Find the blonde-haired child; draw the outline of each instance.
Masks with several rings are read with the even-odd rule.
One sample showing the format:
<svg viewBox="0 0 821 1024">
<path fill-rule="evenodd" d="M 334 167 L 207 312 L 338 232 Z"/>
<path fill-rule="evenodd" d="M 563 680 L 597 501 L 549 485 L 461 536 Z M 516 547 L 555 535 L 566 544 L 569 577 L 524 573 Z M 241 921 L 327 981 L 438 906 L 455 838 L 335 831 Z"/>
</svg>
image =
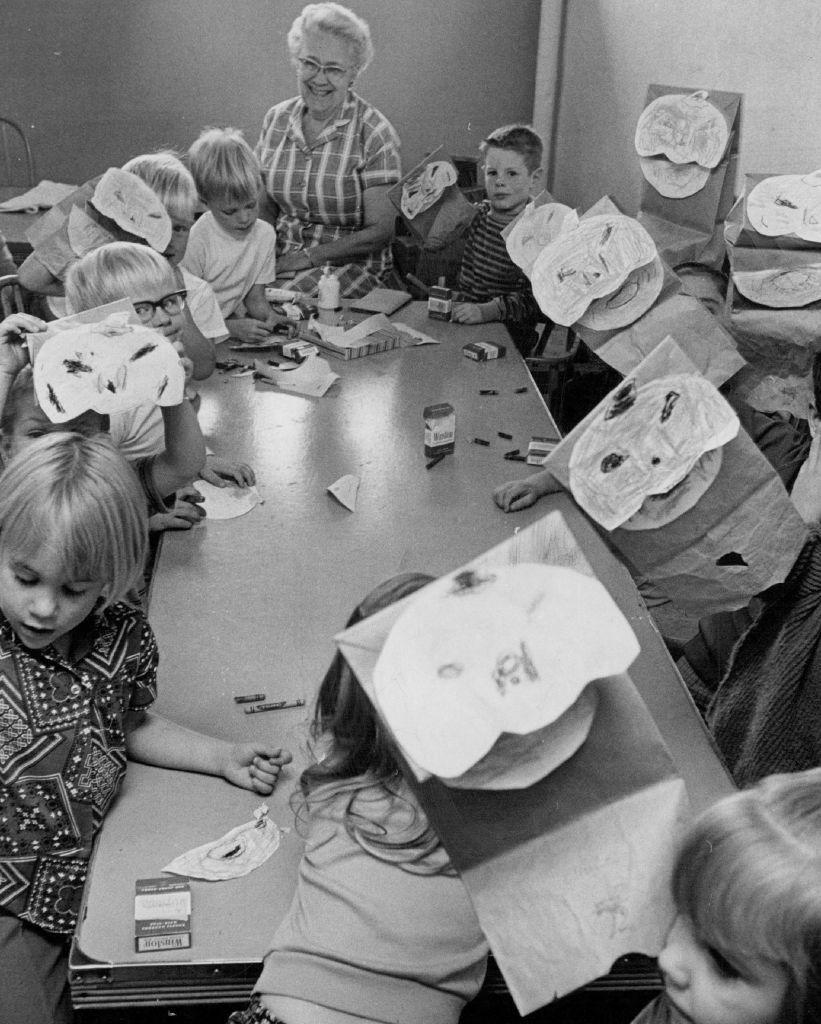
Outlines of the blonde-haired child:
<svg viewBox="0 0 821 1024">
<path fill-rule="evenodd" d="M 128 758 L 160 766 L 217 775 L 242 788 L 269 794 L 290 754 L 265 743 L 233 744 L 193 732 L 150 712 L 156 696 L 157 647 L 144 614 L 121 601 L 141 572 L 146 546 L 145 507 L 134 473 L 105 436 L 89 438 L 64 432 L 36 439 L 5 468 L 0 486 L 0 686 L 4 709 L 0 724 L 4 760 L 0 788 L 0 871 L 8 883 L 0 888 L 0 1020 L 24 1024 L 70 1021 L 71 1013 L 67 979 L 67 946 L 76 923 L 94 838 L 120 787 Z"/>
<path fill-rule="evenodd" d="M 677 857 L 671 886 L 678 913 L 658 962 L 666 991 L 637 1017 L 633 1024 L 810 1024 L 821 1020 L 821 768 L 799 773 L 772 775 L 751 788 L 731 795 L 707 810 L 691 827 Z"/>
<path fill-rule="evenodd" d="M 264 286 L 275 280 L 276 236 L 272 225 L 258 219 L 258 205 L 262 185 L 260 168 L 256 157 L 240 131 L 232 128 L 211 128 L 204 131 L 189 149 L 188 160 L 199 194 L 208 209 L 192 227 L 183 266 L 209 283 L 214 290 L 231 336 L 245 342 L 262 342 L 268 338 L 276 320 L 265 297 Z"/>
<path fill-rule="evenodd" d="M 185 323 L 183 340 L 186 350 L 194 365 L 194 379 L 203 379 L 213 372 L 215 360 L 214 346 L 229 336 L 213 290 L 209 284 L 180 266 L 186 250 L 190 231 L 194 222 L 198 199 L 194 179 L 176 154 L 168 149 L 136 156 L 122 167 L 146 183 L 159 198 L 166 210 L 172 223 L 172 233 L 169 248 L 163 254 L 175 270 L 180 287 L 186 290 Z"/>
</svg>

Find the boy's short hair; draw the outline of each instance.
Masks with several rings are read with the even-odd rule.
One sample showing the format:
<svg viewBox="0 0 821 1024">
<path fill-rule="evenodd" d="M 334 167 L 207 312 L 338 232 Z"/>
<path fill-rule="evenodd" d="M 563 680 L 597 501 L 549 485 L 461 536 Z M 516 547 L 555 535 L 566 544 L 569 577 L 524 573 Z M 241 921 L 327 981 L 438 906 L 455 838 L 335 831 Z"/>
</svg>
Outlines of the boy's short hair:
<svg viewBox="0 0 821 1024">
<path fill-rule="evenodd" d="M 123 165 L 122 169 L 135 175 L 147 184 L 161 200 L 170 217 L 178 221 L 193 223 L 197 204 L 197 187 L 190 172 L 181 161 L 178 154 L 171 150 L 162 150 L 154 153 L 143 154 L 133 158 Z"/>
<path fill-rule="evenodd" d="M 305 33 L 319 31 L 326 32 L 340 39 L 348 45 L 354 66 L 358 72 L 364 71 L 372 59 L 374 52 L 369 26 L 367 22 L 345 6 L 335 2 L 323 2 L 306 5 L 302 11 L 293 22 L 287 36 L 287 43 L 291 57 L 295 59 Z"/>
<path fill-rule="evenodd" d="M 80 312 L 123 298 L 139 301 L 149 294 L 173 291 L 178 286 L 173 271 L 165 258 L 149 247 L 127 242 L 112 242 L 88 253 L 72 265 L 66 277 L 65 288 L 67 303 L 73 312 Z"/>
<path fill-rule="evenodd" d="M 257 158 L 240 130 L 233 128 L 210 128 L 203 131 L 188 151 L 188 162 L 200 196 L 206 203 L 223 198 L 232 203 L 244 203 L 257 198 L 261 190 L 261 172 Z"/>
<path fill-rule="evenodd" d="M 485 154 L 490 147 L 513 151 L 521 155 L 528 170 L 532 172 L 541 166 L 543 154 L 543 146 L 541 138 L 528 125 L 518 124 L 501 126 L 489 134 L 479 145 L 480 153 Z"/>
<path fill-rule="evenodd" d="M 0 549 L 24 553 L 46 547 L 59 553 L 67 577 L 104 581 L 104 606 L 121 600 L 136 582 L 144 565 L 147 539 L 147 508 L 136 475 L 106 435 L 87 437 L 72 433 L 62 432 L 36 439 L 6 466 L 0 488 Z"/>
</svg>

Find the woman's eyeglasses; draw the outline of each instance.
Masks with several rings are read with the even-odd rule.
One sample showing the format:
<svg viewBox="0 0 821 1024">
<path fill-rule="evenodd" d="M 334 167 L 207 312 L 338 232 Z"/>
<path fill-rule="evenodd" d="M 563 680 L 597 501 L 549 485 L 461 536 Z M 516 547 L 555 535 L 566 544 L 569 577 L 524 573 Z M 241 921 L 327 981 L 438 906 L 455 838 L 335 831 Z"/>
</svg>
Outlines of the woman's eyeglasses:
<svg viewBox="0 0 821 1024">
<path fill-rule="evenodd" d="M 305 79 L 309 79 L 314 77 L 322 71 L 328 80 L 338 84 L 348 73 L 348 69 L 336 64 L 322 64 L 310 58 L 297 58 L 301 77 Z"/>
<path fill-rule="evenodd" d="M 146 300 L 141 300 L 133 303 L 133 307 L 141 322 L 150 323 L 157 309 L 162 309 L 167 315 L 176 315 L 184 309 L 187 290 L 179 290 L 161 297 L 158 301 Z"/>
</svg>

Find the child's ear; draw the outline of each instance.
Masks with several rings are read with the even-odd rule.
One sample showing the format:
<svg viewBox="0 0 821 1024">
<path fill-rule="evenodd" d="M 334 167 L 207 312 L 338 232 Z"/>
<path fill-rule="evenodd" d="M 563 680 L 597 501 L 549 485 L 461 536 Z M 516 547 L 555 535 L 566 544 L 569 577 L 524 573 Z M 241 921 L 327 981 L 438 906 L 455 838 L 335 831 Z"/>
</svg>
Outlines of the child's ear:
<svg viewBox="0 0 821 1024">
<path fill-rule="evenodd" d="M 530 185 L 530 193 L 534 197 L 540 193 L 544 188 L 543 180 L 544 176 L 542 167 L 538 167 L 531 172 Z"/>
</svg>

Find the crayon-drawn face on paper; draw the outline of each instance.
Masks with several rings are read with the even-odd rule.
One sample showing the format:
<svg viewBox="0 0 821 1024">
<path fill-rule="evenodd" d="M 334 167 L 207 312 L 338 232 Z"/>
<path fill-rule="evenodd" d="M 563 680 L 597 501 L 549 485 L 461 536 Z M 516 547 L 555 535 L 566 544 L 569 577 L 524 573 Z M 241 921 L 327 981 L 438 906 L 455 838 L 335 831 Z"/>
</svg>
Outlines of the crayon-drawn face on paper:
<svg viewBox="0 0 821 1024">
<path fill-rule="evenodd" d="M 575 229 L 564 232 L 541 252 L 534 264 L 531 278 L 534 295 L 543 311 L 557 324 L 569 326 L 578 320 L 593 301 L 611 294 L 621 286 L 632 271 L 651 262 L 657 255 L 654 242 L 646 230 L 635 219 L 618 214 L 583 217 Z"/>
<path fill-rule="evenodd" d="M 432 206 L 441 196 L 445 189 L 457 182 L 457 170 L 449 161 L 440 160 L 427 163 L 422 171 L 403 185 L 400 205 L 403 213 L 408 219 L 412 219 Z"/>
<path fill-rule="evenodd" d="M 784 269 L 744 272 L 737 272 L 732 275 L 734 283 L 740 293 L 755 303 L 772 308 L 798 308 L 821 300 L 821 262 L 812 265 Z"/>
<path fill-rule="evenodd" d="M 663 197 L 683 199 L 695 194 L 703 188 L 710 176 L 710 169 L 693 162 L 677 164 L 662 156 L 658 155 L 653 157 L 640 157 L 640 165 L 643 176 Z"/>
<path fill-rule="evenodd" d="M 649 263 L 632 271 L 620 287 L 608 296 L 594 300 L 578 321 L 579 324 L 592 330 L 606 331 L 628 326 L 649 310 L 660 294 L 664 279 L 664 270 L 660 258 L 657 257 Z"/>
<path fill-rule="evenodd" d="M 590 681 L 625 671 L 639 650 L 634 635 L 613 601 L 597 580 L 557 566 L 521 564 L 459 573 L 439 580 L 422 590 L 395 623 L 383 647 L 373 674 L 376 702 L 396 738 L 416 766 L 448 780 L 459 777 L 485 758 L 504 733 L 512 739 L 503 749 L 512 756 L 519 745 L 515 739 L 556 724 L 575 706 Z M 534 781 L 532 752 L 525 741 L 520 750 L 528 768 L 517 777 L 515 766 L 489 758 L 468 785 L 492 786 L 492 776 L 501 771 L 520 785 Z M 595 703 L 582 702 L 570 722 L 570 736 L 559 730 L 564 758 L 571 755 L 587 735 Z M 546 751 L 541 776 L 556 766 L 555 751 Z"/>
<path fill-rule="evenodd" d="M 630 377 L 600 405 L 593 420 L 575 444 L 569 463 L 569 485 L 576 502 L 597 522 L 608 530 L 618 528 L 649 529 L 665 525 L 693 507 L 714 481 L 721 464 L 720 456 L 709 455 L 737 435 L 739 424 L 736 415 L 711 384 L 698 374 L 676 374 L 640 385 Z"/>
<path fill-rule="evenodd" d="M 671 94 L 659 97 L 644 109 L 638 120 L 635 137 L 635 147 L 639 156 L 646 157 L 662 154 L 675 164 L 696 163 L 705 168 L 713 168 L 720 162 L 729 140 L 729 130 L 726 120 L 720 110 L 709 102 L 705 91 L 691 94 Z"/>
<path fill-rule="evenodd" d="M 809 175 L 783 175 L 767 178 L 757 184 L 750 192 L 746 201 L 746 213 L 754 229 L 761 234 L 768 236 L 793 234 L 810 241 L 821 242 L 821 172 L 817 171 Z"/>
</svg>

